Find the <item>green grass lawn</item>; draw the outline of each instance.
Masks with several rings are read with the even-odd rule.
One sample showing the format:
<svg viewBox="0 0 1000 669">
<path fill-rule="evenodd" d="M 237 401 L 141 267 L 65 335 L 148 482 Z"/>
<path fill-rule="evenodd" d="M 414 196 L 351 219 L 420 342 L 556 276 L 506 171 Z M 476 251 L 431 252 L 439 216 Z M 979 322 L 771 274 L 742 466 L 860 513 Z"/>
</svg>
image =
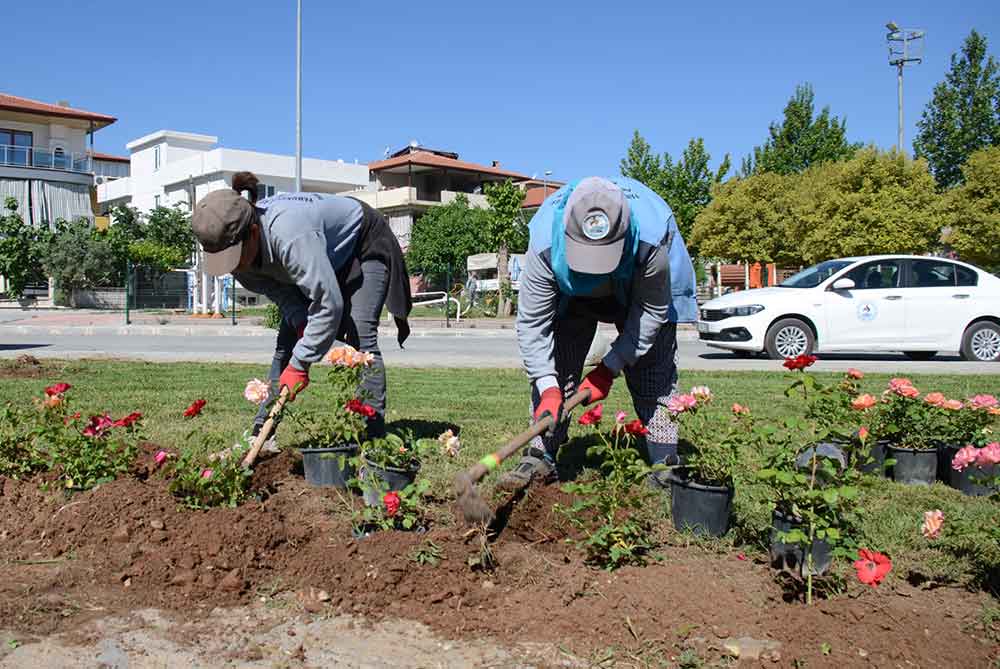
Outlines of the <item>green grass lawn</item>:
<svg viewBox="0 0 1000 669">
<path fill-rule="evenodd" d="M 87 414 L 108 411 L 115 417 L 137 410 L 145 414 L 145 433 L 152 441 L 171 448 L 208 438 L 220 448 L 232 444 L 251 424 L 255 408 L 241 396 L 247 379 L 266 376 L 266 365 L 76 361 L 46 363 L 45 378 L 9 378 L 9 365 L 0 365 L 0 397 L 16 402 L 30 402 L 49 382 L 64 381 L 74 385 L 70 395 L 74 408 Z M 460 428 L 464 450 L 458 459 L 429 461 L 423 471 L 438 491 L 450 490 L 450 477 L 528 426 L 528 384 L 519 370 L 389 369 L 389 424 L 406 425 L 433 437 L 451 425 Z M 926 577 L 960 579 L 968 577 L 969 565 L 930 546 L 919 531 L 923 511 L 940 507 L 948 515 L 961 514 L 995 524 L 1000 513 L 998 502 L 965 497 L 940 484 L 925 488 L 903 486 L 887 481 L 876 481 L 864 492 L 868 515 L 862 530 L 864 543 L 890 552 L 901 566 L 920 570 Z M 681 388 L 702 384 L 710 386 L 719 402 L 748 404 L 759 418 L 779 419 L 800 409 L 799 402 L 782 395 L 788 380 L 779 372 L 714 372 L 686 371 L 681 373 Z M 762 547 L 769 522 L 769 510 L 759 486 L 747 486 L 737 497 L 737 539 Z M 911 376 L 921 391 L 939 390 L 950 397 L 964 398 L 978 392 L 1000 394 L 1000 376 L 994 375 Z M 317 367 L 313 374 L 313 384 L 293 406 L 316 408 L 324 403 L 323 368 Z M 624 382 L 618 382 L 606 404 L 606 414 L 621 409 L 633 414 Z M 862 382 L 865 392 L 879 393 L 890 375 L 870 374 Z M 195 398 L 208 400 L 202 417 L 183 419 L 182 412 Z M 296 446 L 293 424 L 287 421 L 278 436 L 282 446 Z M 583 434 L 581 426 L 574 426 L 573 437 Z"/>
</svg>

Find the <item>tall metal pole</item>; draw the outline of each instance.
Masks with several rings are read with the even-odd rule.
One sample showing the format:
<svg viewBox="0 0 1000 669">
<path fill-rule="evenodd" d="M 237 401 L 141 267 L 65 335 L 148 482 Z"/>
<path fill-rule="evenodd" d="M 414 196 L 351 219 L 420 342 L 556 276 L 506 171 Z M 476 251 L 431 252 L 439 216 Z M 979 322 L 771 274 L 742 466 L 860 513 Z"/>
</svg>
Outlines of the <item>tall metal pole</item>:
<svg viewBox="0 0 1000 669">
<path fill-rule="evenodd" d="M 904 122 L 903 99 L 903 69 L 904 65 L 901 61 L 897 66 L 898 74 L 897 73 L 898 85 L 898 142 L 897 146 L 900 154 L 904 153 Z"/>
<path fill-rule="evenodd" d="M 296 150 L 295 173 L 295 188 L 296 192 L 302 192 L 302 143 L 301 120 L 301 34 L 302 4 L 301 0 L 297 0 L 297 32 L 296 55 Z"/>
</svg>

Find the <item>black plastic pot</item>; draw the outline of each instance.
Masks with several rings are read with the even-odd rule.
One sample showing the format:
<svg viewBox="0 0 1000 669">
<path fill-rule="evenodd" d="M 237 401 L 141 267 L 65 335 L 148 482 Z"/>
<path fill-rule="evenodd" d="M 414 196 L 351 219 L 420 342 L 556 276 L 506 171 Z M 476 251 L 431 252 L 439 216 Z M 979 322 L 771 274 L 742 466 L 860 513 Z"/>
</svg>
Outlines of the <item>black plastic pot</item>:
<svg viewBox="0 0 1000 669">
<path fill-rule="evenodd" d="M 411 469 L 405 469 L 390 467 L 382 467 L 365 459 L 360 475 L 365 503 L 370 506 L 377 506 L 381 504 L 384 493 L 391 491 L 401 491 L 414 482 L 416 476 L 419 470 L 419 465 Z"/>
<path fill-rule="evenodd" d="M 687 530 L 697 534 L 721 537 L 728 531 L 733 497 L 733 489 L 729 487 L 715 486 L 698 483 L 671 471 L 667 476 L 671 486 L 671 509 L 674 526 L 680 530 Z"/>
<path fill-rule="evenodd" d="M 801 545 L 795 544 L 786 544 L 779 539 L 779 532 L 787 532 L 796 528 L 802 528 L 802 521 L 798 518 L 775 510 L 772 514 L 772 524 L 770 554 L 770 562 L 772 567 L 776 569 L 787 569 L 799 574 L 803 578 L 808 575 L 805 551 Z M 825 540 L 815 539 L 811 542 L 810 551 L 812 562 L 811 574 L 815 576 L 821 575 L 827 571 L 832 562 L 831 548 Z"/>
<path fill-rule="evenodd" d="M 324 448 L 306 448 L 300 449 L 303 459 L 304 476 L 307 483 L 314 486 L 346 488 L 350 479 L 354 477 L 354 469 L 351 459 L 358 454 L 358 444 L 346 444 L 340 446 Z"/>
<path fill-rule="evenodd" d="M 886 449 L 889 444 L 888 440 L 879 440 L 872 444 L 869 451 L 873 460 L 871 463 L 858 467 L 861 472 L 878 476 L 886 476 L 885 468 Z"/>
<path fill-rule="evenodd" d="M 891 445 L 886 448 L 886 455 L 896 461 L 893 467 L 893 478 L 896 482 L 913 485 L 930 485 L 937 479 L 938 452 L 936 448 L 922 449 L 908 449 Z"/>
<path fill-rule="evenodd" d="M 941 448 L 943 455 L 942 460 L 947 461 L 947 478 L 944 479 L 948 485 L 959 490 L 968 496 L 987 496 L 997 492 L 996 488 L 983 485 L 975 480 L 1000 474 L 1000 467 L 994 465 L 985 469 L 974 465 L 970 465 L 960 472 L 951 467 L 951 463 L 960 448 L 952 445 L 946 445 Z"/>
</svg>

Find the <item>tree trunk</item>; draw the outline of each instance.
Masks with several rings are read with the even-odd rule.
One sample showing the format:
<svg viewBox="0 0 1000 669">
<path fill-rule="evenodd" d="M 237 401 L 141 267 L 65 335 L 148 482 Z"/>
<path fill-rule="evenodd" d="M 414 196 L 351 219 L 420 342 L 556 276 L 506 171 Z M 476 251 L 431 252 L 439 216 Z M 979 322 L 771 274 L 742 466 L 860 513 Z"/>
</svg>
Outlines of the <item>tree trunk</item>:
<svg viewBox="0 0 1000 669">
<path fill-rule="evenodd" d="M 498 252 L 498 298 L 497 317 L 507 317 L 511 315 L 512 309 L 512 304 L 508 297 L 508 292 L 510 289 L 510 281 L 508 263 L 509 252 L 506 245 L 502 245 Z"/>
</svg>

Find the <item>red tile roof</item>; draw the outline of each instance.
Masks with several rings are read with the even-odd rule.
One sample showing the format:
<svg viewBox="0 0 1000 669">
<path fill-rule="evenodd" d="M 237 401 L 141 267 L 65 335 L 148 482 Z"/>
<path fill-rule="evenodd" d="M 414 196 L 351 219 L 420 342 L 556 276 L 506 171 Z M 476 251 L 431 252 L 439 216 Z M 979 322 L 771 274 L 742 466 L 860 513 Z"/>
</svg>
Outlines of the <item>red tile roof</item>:
<svg viewBox="0 0 1000 669">
<path fill-rule="evenodd" d="M 527 180 L 529 177 L 515 172 L 495 167 L 477 164 L 450 158 L 423 151 L 417 151 L 412 153 L 370 163 L 368 168 L 372 171 L 378 171 L 410 164 L 418 165 L 500 176 L 510 178 L 517 181 Z"/>
<path fill-rule="evenodd" d="M 0 93 L 0 109 L 25 113 L 93 121 L 99 129 L 115 122 L 116 118 L 108 115 L 42 102 L 8 94 Z"/>
<path fill-rule="evenodd" d="M 92 152 L 92 156 L 94 159 L 117 162 L 130 163 L 130 158 L 103 153 L 94 151 L 96 152 Z"/>
<path fill-rule="evenodd" d="M 558 189 L 559 185 L 551 185 L 547 188 L 533 188 L 527 191 L 524 200 L 522 204 L 522 208 L 533 208 L 540 207 L 545 198 L 551 195 Z"/>
</svg>

